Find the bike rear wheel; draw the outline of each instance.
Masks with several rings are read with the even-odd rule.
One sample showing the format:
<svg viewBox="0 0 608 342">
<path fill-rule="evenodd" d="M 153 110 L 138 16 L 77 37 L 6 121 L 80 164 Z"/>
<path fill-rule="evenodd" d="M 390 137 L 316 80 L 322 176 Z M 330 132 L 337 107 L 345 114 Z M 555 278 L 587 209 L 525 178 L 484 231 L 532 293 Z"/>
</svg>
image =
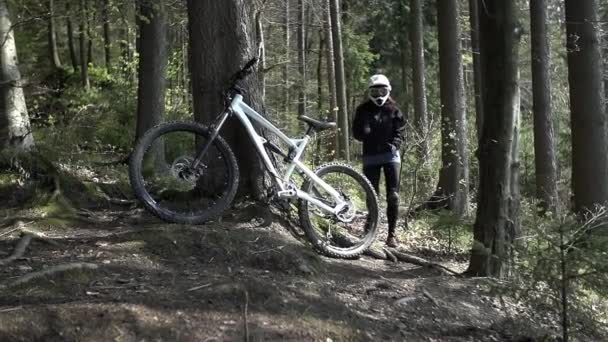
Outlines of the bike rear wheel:
<svg viewBox="0 0 608 342">
<path fill-rule="evenodd" d="M 219 135 L 214 139 L 197 166 L 194 162 L 203 147 L 209 140 L 211 134 L 208 129 L 196 123 L 182 122 L 173 122 L 159 125 L 146 132 L 136 144 L 130 159 L 129 170 L 130 181 L 137 198 L 141 200 L 147 210 L 163 220 L 175 223 L 200 224 L 215 218 L 228 208 L 235 196 L 238 184 L 238 168 L 236 159 L 228 144 Z"/>
<path fill-rule="evenodd" d="M 314 204 L 300 199 L 299 208 L 300 223 L 309 240 L 317 250 L 329 256 L 341 258 L 354 258 L 366 251 L 376 238 L 378 231 L 378 207 L 377 196 L 371 184 L 363 175 L 347 165 L 332 163 L 320 167 L 315 171 L 316 175 L 340 193 L 349 205 L 339 217 L 333 214 L 324 211 Z M 333 197 L 309 179 L 303 186 L 302 190 L 331 207 L 335 206 Z"/>
</svg>

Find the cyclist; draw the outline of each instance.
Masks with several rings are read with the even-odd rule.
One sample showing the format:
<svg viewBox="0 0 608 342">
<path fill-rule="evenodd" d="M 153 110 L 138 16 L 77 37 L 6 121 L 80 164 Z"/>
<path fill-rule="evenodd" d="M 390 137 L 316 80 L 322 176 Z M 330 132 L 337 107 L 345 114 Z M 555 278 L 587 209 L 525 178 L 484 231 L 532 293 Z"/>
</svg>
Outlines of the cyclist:
<svg viewBox="0 0 608 342">
<path fill-rule="evenodd" d="M 399 242 L 395 234 L 396 225 L 398 214 L 400 178 L 400 148 L 405 139 L 406 118 L 397 106 L 394 100 L 390 97 L 391 87 L 389 80 L 385 75 L 377 74 L 371 77 L 368 82 L 368 100 L 357 107 L 353 124 L 353 137 L 363 143 L 363 171 L 379 195 L 380 172 L 384 171 L 386 187 L 388 230 L 387 247 L 397 247 Z"/>
</svg>

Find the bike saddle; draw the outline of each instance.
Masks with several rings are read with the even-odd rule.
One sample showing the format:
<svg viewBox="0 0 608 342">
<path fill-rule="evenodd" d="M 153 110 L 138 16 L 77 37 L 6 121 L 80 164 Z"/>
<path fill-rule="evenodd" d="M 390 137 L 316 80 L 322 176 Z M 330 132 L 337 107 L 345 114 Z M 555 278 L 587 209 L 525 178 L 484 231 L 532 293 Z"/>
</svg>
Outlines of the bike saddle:
<svg viewBox="0 0 608 342">
<path fill-rule="evenodd" d="M 298 119 L 306 123 L 314 130 L 318 132 L 320 132 L 329 129 L 334 128 L 337 126 L 335 122 L 325 122 L 313 119 L 306 116 L 299 116 Z"/>
</svg>

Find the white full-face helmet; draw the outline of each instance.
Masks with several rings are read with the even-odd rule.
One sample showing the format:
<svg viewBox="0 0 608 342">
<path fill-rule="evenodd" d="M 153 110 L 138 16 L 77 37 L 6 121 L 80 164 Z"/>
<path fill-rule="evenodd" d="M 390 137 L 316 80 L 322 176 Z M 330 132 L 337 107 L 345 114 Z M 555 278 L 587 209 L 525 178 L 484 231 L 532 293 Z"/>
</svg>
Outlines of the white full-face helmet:
<svg viewBox="0 0 608 342">
<path fill-rule="evenodd" d="M 384 105 L 388 99 L 390 95 L 390 91 L 392 90 L 389 80 L 385 75 L 379 74 L 371 76 L 368 82 L 368 86 L 369 96 L 373 103 L 380 107 Z"/>
</svg>

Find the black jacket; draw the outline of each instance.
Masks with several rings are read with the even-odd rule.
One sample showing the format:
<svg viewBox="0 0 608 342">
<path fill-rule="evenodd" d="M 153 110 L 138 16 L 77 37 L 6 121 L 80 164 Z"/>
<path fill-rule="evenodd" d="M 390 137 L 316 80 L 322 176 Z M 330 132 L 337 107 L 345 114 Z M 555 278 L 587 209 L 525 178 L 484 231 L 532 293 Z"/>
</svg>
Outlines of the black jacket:
<svg viewBox="0 0 608 342">
<path fill-rule="evenodd" d="M 398 109 L 393 101 L 390 99 L 381 107 L 379 107 L 369 100 L 360 105 L 356 111 L 353 126 L 353 135 L 355 139 L 363 142 L 363 155 L 366 156 L 380 154 L 388 152 L 395 152 L 400 149 L 402 144 L 405 140 L 406 123 L 407 119 L 402 112 Z"/>
</svg>

